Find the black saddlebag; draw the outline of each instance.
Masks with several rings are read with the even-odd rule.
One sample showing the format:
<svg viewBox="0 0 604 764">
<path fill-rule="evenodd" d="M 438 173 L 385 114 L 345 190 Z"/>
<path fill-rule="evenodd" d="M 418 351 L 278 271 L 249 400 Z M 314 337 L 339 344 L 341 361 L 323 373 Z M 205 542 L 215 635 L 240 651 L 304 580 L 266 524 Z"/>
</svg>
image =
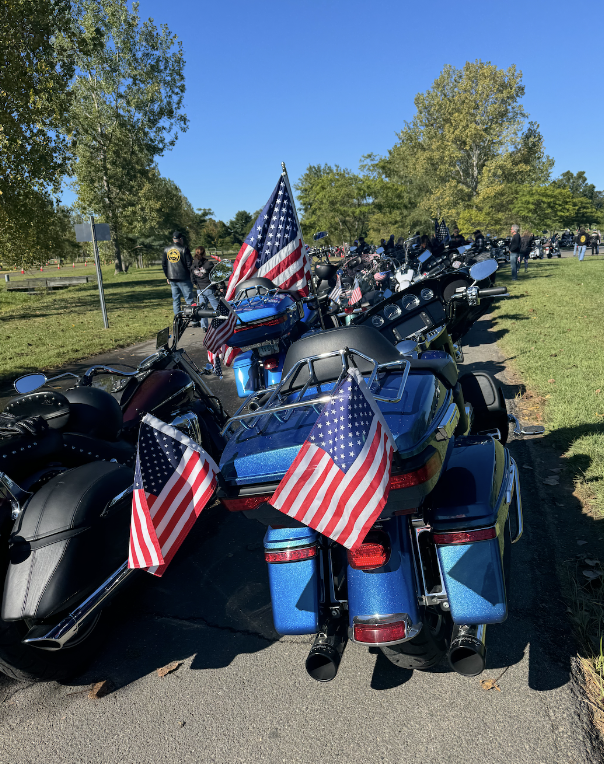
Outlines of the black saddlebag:
<svg viewBox="0 0 604 764">
<path fill-rule="evenodd" d="M 471 404 L 473 409 L 473 415 L 472 434 L 494 429 L 499 429 L 502 444 L 506 443 L 508 435 L 508 416 L 503 392 L 499 384 L 491 375 L 484 372 L 471 372 L 463 375 L 459 378 L 465 402 Z"/>
<path fill-rule="evenodd" d="M 60 432 L 50 428 L 48 431 L 39 436 L 29 435 L 16 435 L 5 438 L 0 438 L 0 472 L 4 472 L 12 479 L 18 483 L 25 477 L 30 475 L 36 470 L 52 461 L 60 461 L 62 449 L 62 437 Z"/>
<path fill-rule="evenodd" d="M 83 600 L 128 558 L 131 492 L 112 504 L 113 499 L 133 484 L 133 470 L 113 463 L 96 462 L 72 469 L 52 479 L 33 496 L 22 515 L 14 524 L 9 547 L 10 561 L 6 577 L 2 609 L 2 619 L 8 621 L 25 619 L 43 620 L 68 610 Z"/>
</svg>

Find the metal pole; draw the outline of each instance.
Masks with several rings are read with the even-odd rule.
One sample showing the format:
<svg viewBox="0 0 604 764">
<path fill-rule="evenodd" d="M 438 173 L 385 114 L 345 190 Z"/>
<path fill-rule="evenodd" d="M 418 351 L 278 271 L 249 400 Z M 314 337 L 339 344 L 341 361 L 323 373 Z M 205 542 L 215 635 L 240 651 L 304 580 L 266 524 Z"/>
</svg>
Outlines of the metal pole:
<svg viewBox="0 0 604 764">
<path fill-rule="evenodd" d="M 94 224 L 94 217 L 90 214 L 90 221 L 95 262 L 97 274 L 101 308 L 103 316 L 104 328 L 108 330 L 109 326 L 105 302 L 103 285 L 102 274 Z"/>
<path fill-rule="evenodd" d="M 294 202 L 293 195 L 289 181 L 285 164 L 286 163 L 282 162 L 282 174 L 285 179 L 288 191 L 290 197 L 302 243 L 302 247 L 304 247 L 302 232 L 296 209 Z M 312 262 L 309 262 L 310 276 L 310 286 L 318 308 L 320 322 L 323 330 L 326 329 L 322 312 L 315 286 L 312 271 Z"/>
</svg>

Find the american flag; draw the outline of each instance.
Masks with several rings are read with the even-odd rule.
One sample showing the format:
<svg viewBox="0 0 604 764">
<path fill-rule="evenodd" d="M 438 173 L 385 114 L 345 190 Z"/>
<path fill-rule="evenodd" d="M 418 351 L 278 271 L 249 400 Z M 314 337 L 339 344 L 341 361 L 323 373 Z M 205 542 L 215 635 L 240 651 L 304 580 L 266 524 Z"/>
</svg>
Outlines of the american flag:
<svg viewBox="0 0 604 764">
<path fill-rule="evenodd" d="M 217 353 L 233 333 L 237 319 L 237 315 L 232 306 L 222 299 L 219 299 L 217 311 L 218 316 L 212 320 L 204 338 L 204 346 L 212 353 Z"/>
<path fill-rule="evenodd" d="M 350 369 L 349 374 L 338 387 L 318 418 L 306 441 L 269 502 L 279 510 L 350 549 L 358 547 L 386 504 L 388 495 L 393 451 L 397 449 L 387 424 L 358 370 Z"/>
<path fill-rule="evenodd" d="M 139 434 L 133 497 L 128 567 L 145 569 L 156 576 L 161 576 L 191 529 L 195 521 L 210 499 L 216 487 L 218 467 L 209 455 L 196 443 L 178 430 L 147 413 L 142 421 Z"/>
<path fill-rule="evenodd" d="M 445 223 L 444 219 L 442 219 L 439 227 L 436 220 L 435 225 L 436 237 L 440 241 L 445 243 L 449 241 L 450 237 L 449 230 Z"/>
<path fill-rule="evenodd" d="M 336 284 L 334 288 L 329 295 L 329 298 L 335 303 L 339 304 L 339 300 L 343 290 L 342 291 L 341 279 L 340 274 L 338 274 Z"/>
<path fill-rule="evenodd" d="M 356 304 L 362 299 L 362 295 L 360 285 L 357 277 L 355 277 L 353 288 L 352 292 L 351 292 L 348 305 L 350 306 Z"/>
</svg>

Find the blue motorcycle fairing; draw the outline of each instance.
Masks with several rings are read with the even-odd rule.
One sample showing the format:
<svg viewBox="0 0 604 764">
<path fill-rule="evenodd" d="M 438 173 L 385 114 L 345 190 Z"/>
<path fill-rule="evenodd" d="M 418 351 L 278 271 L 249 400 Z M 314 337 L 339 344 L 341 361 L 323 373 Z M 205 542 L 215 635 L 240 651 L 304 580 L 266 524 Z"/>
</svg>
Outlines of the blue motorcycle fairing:
<svg viewBox="0 0 604 764">
<path fill-rule="evenodd" d="M 294 326 L 301 318 L 296 301 L 290 294 L 269 294 L 256 296 L 242 300 L 233 306 L 238 316 L 238 321 L 233 334 L 227 341 L 228 346 L 241 348 L 258 343 L 275 341 L 292 330 Z M 268 322 L 283 319 L 278 323 L 271 324 Z M 247 323 L 253 324 L 246 328 Z"/>
<path fill-rule="evenodd" d="M 509 507 L 506 500 L 509 478 L 510 456 L 500 443 L 489 437 L 470 436 L 457 439 L 442 478 L 431 495 L 425 517 L 432 526 L 435 533 L 446 533 L 495 527 L 496 538 L 464 544 L 437 544 L 437 553 L 444 586 L 449 599 L 450 611 L 455 624 L 501 623 L 507 618 L 507 603 L 504 556 L 511 540 L 506 538 Z"/>
<path fill-rule="evenodd" d="M 284 635 L 315 634 L 319 629 L 319 559 L 317 555 L 309 559 L 280 563 L 268 563 L 268 572 L 274 625 L 277 632 Z M 274 552 L 310 546 L 318 540 L 318 534 L 308 527 L 290 528 L 275 528 L 269 527 L 264 538 L 264 547 L 266 552 Z"/>
<path fill-rule="evenodd" d="M 406 614 L 414 626 L 420 623 L 416 580 L 408 517 L 396 516 L 383 525 L 383 530 L 389 534 L 391 546 L 391 554 L 386 566 L 372 571 L 357 570 L 348 565 L 347 574 L 349 625 L 352 631 L 355 618 L 378 617 L 399 614 Z"/>
<path fill-rule="evenodd" d="M 262 416 L 251 421 L 255 424 L 251 429 L 241 428 L 228 441 L 220 462 L 221 473 L 225 481 L 239 485 L 279 482 L 286 473 L 317 419 L 318 413 L 310 406 L 306 408 L 295 409 L 282 420 L 272 415 Z M 430 371 L 423 371 L 409 373 L 402 400 L 396 404 L 378 401 L 379 406 L 392 432 L 401 459 L 409 458 L 421 452 L 434 440 L 440 419 L 452 399 L 452 394 Z M 395 394 L 400 384 L 400 373 L 389 372 L 380 377 L 379 388 L 374 390 L 387 396 Z M 304 396 L 310 398 L 317 396 L 316 388 L 309 388 Z M 322 393 L 333 389 L 334 383 L 321 385 Z M 298 397 L 294 392 L 285 401 L 290 402 Z"/>
</svg>

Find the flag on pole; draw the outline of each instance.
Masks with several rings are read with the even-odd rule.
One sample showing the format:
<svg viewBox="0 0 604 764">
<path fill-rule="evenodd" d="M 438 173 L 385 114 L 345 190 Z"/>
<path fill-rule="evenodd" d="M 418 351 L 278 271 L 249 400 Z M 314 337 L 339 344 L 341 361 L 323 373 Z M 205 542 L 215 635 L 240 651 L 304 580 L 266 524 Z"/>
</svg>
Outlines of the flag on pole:
<svg viewBox="0 0 604 764">
<path fill-rule="evenodd" d="M 343 290 L 342 291 L 341 279 L 340 274 L 338 274 L 336 284 L 332 291 L 329 295 L 330 300 L 331 300 L 339 305 L 339 300 Z"/>
<path fill-rule="evenodd" d="M 162 576 L 167 566 L 191 529 L 196 519 L 208 503 L 216 488 L 218 467 L 209 455 L 194 441 L 175 428 L 148 414 L 142 420 L 139 434 L 133 497 L 128 567 L 145 569 L 156 576 Z"/>
<path fill-rule="evenodd" d="M 219 350 L 232 335 L 237 321 L 237 315 L 230 304 L 221 298 L 218 302 L 217 312 L 218 316 L 212 319 L 209 327 L 204 338 L 203 343 L 207 350 L 216 354 Z"/>
<path fill-rule="evenodd" d="M 360 545 L 385 506 L 388 497 L 392 458 L 396 445 L 386 422 L 358 369 L 350 369 L 347 376 L 334 392 L 331 401 L 324 407 L 308 437 L 269 502 L 277 509 L 350 549 L 355 549 Z"/>
<path fill-rule="evenodd" d="M 310 266 L 299 227 L 292 194 L 287 175 L 282 174 L 274 190 L 243 244 L 236 258 L 226 293 L 226 299 L 231 300 L 235 296 L 238 283 L 253 277 L 264 277 L 270 279 L 278 288 L 308 296 L 311 277 Z"/>
<path fill-rule="evenodd" d="M 438 240 L 444 243 L 448 242 L 450 238 L 449 230 L 445 223 L 443 218 L 440 225 L 437 229 L 436 236 Z"/>
<path fill-rule="evenodd" d="M 360 285 L 357 277 L 355 277 L 353 288 L 352 292 L 351 292 L 348 305 L 351 306 L 357 303 L 362 299 L 362 295 Z"/>
</svg>

